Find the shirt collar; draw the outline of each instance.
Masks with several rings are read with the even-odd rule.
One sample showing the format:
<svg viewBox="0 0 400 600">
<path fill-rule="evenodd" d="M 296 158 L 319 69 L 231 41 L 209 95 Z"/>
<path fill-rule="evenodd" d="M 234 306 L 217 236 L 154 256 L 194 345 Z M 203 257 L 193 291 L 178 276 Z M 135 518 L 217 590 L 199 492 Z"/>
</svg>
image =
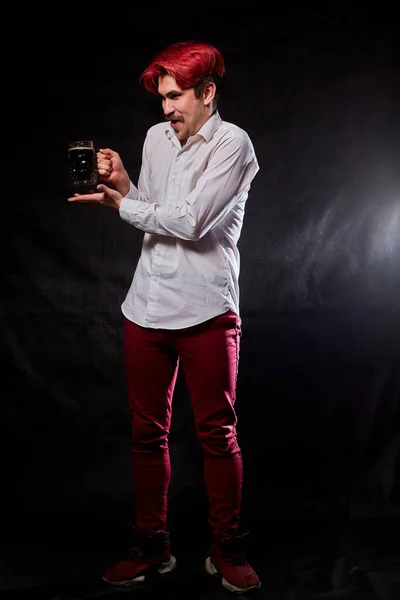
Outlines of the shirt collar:
<svg viewBox="0 0 400 600">
<path fill-rule="evenodd" d="M 200 129 L 192 138 L 200 135 L 204 138 L 206 142 L 209 142 L 222 123 L 222 120 L 217 110 Z M 178 141 L 174 133 L 169 127 L 165 132 L 169 139 L 174 139 L 174 138 Z"/>
<path fill-rule="evenodd" d="M 222 120 L 217 110 L 201 128 L 197 133 L 197 135 L 201 135 L 205 140 L 205 141 L 209 142 L 222 123 Z"/>
</svg>

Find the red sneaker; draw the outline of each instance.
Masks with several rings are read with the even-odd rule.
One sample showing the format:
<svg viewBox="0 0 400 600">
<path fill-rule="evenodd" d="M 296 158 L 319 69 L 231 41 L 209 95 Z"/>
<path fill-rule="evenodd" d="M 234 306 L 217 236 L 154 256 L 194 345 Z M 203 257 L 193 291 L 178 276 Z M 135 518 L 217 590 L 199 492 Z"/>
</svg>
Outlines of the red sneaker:
<svg viewBox="0 0 400 600">
<path fill-rule="evenodd" d="M 118 562 L 107 569 L 102 578 L 107 583 L 117 586 L 123 586 L 127 587 L 145 581 L 147 577 L 153 576 L 156 574 L 165 574 L 174 570 L 176 566 L 176 558 L 170 554 L 169 533 L 163 530 L 152 532 L 145 532 L 135 529 L 135 545 L 131 547 L 128 551 Z"/>
<path fill-rule="evenodd" d="M 243 540 L 247 534 L 243 535 L 228 537 L 215 536 L 211 548 L 211 555 L 205 560 L 205 568 L 207 573 L 214 576 L 222 578 L 222 583 L 223 587 L 232 592 L 245 592 L 262 587 L 261 583 L 256 573 L 247 561 L 244 554 L 243 547 Z"/>
</svg>

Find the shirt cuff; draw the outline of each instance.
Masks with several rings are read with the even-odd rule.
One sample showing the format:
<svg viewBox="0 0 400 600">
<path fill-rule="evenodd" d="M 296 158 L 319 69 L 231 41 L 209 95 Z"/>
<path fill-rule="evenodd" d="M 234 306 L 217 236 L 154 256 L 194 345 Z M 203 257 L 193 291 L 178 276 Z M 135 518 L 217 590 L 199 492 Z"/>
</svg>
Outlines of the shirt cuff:
<svg viewBox="0 0 400 600">
<path fill-rule="evenodd" d="M 131 181 L 130 182 L 130 188 L 128 192 L 125 197 L 122 198 L 119 209 L 123 209 L 127 210 L 129 205 L 131 205 L 131 200 L 139 200 L 139 193 L 137 189 Z"/>
</svg>

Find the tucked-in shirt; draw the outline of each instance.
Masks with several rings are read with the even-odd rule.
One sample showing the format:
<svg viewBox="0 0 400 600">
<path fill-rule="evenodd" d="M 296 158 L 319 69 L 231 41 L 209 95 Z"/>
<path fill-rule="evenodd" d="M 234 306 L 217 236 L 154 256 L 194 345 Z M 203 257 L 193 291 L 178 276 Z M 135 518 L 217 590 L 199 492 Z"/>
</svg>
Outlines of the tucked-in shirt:
<svg viewBox="0 0 400 600">
<path fill-rule="evenodd" d="M 237 245 L 242 227 L 250 185 L 259 168 L 254 149 L 248 134 L 236 125 L 222 120 L 217 111 L 182 147 L 168 122 L 158 123 L 148 130 L 143 146 L 142 161 L 137 187 L 131 181 L 129 193 L 122 200 L 119 210 L 121 218 L 144 232 L 142 249 L 131 284 L 121 308 L 126 318 L 145 328 L 178 329 L 193 326 L 230 310 L 239 315 L 239 283 L 240 257 Z"/>
</svg>

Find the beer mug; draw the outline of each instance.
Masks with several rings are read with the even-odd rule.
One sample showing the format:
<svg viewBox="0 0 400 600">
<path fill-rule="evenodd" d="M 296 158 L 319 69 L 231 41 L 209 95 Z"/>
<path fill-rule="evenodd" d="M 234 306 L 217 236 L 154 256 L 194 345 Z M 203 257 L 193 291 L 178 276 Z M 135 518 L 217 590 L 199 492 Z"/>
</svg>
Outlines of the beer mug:
<svg viewBox="0 0 400 600">
<path fill-rule="evenodd" d="M 98 176 L 96 150 L 94 142 L 90 140 L 80 141 L 70 142 L 68 146 L 68 162 L 69 172 L 75 186 L 79 186 L 96 185 L 98 181 Z"/>
</svg>

